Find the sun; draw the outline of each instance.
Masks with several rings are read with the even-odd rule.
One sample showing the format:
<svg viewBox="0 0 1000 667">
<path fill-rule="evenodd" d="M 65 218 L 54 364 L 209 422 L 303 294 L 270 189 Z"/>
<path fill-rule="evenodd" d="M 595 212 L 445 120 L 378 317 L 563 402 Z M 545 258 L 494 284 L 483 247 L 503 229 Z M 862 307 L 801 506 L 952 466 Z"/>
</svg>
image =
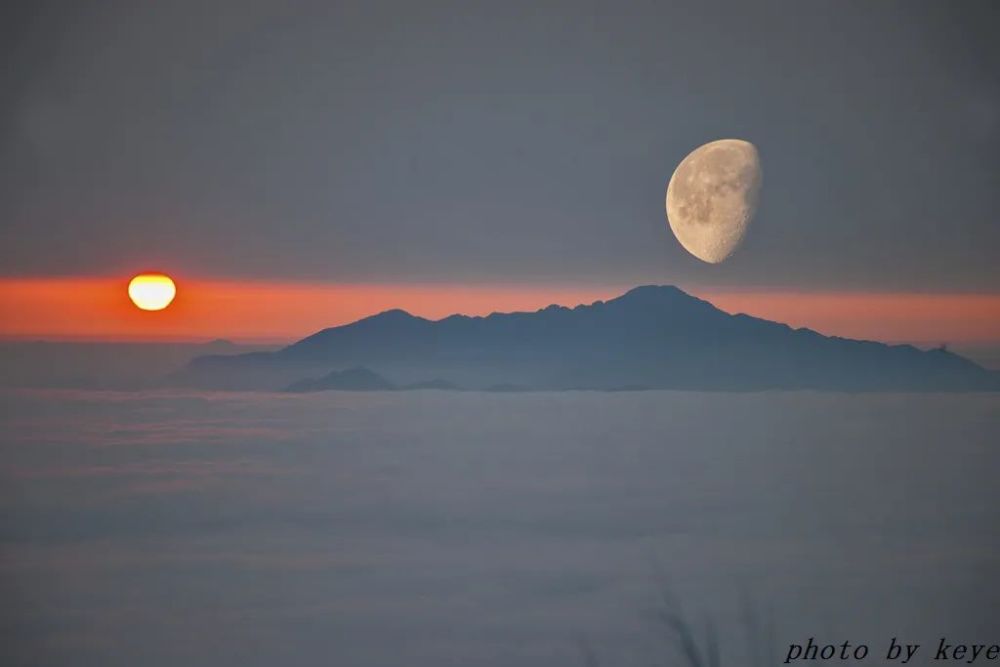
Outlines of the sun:
<svg viewBox="0 0 1000 667">
<path fill-rule="evenodd" d="M 176 287 L 174 281 L 166 274 L 139 274 L 130 281 L 128 288 L 128 294 L 133 303 L 140 309 L 148 311 L 157 311 L 165 309 L 173 301 L 176 294 Z"/>
</svg>

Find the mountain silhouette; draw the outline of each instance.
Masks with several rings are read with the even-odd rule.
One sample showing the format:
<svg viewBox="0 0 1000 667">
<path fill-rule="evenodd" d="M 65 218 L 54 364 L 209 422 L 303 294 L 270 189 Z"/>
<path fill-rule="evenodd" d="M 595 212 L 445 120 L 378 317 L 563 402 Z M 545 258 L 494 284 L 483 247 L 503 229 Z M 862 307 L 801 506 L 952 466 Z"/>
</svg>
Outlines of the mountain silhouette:
<svg viewBox="0 0 1000 667">
<path fill-rule="evenodd" d="M 396 386 L 380 375 L 364 367 L 357 367 L 341 371 L 333 371 L 319 378 L 308 378 L 297 381 L 288 386 L 284 391 L 298 393 L 332 390 L 353 391 L 382 391 L 396 389 Z"/>
<path fill-rule="evenodd" d="M 1000 389 L 1000 375 L 943 349 L 922 351 L 914 347 L 832 337 L 741 314 L 731 315 L 672 286 L 641 286 L 611 300 L 571 308 L 553 305 L 535 312 L 496 313 L 483 317 L 456 315 L 433 321 L 393 309 L 346 325 L 325 329 L 280 350 L 236 355 L 214 355 L 197 358 L 173 379 L 188 385 L 236 389 L 280 389 L 302 378 L 360 366 L 373 368 L 404 385 L 433 377 L 444 383 L 475 389 L 514 387 L 521 389 L 668 389 L 736 391 L 774 389 L 813 389 L 859 391 L 963 391 Z"/>
<path fill-rule="evenodd" d="M 337 390 L 346 391 L 438 390 L 451 391 L 462 390 L 459 386 L 446 380 L 438 379 L 410 383 L 403 385 L 396 385 L 384 377 L 367 368 L 357 367 L 341 371 L 333 371 L 319 378 L 306 378 L 292 383 L 283 391 L 293 393 L 302 393 Z"/>
</svg>

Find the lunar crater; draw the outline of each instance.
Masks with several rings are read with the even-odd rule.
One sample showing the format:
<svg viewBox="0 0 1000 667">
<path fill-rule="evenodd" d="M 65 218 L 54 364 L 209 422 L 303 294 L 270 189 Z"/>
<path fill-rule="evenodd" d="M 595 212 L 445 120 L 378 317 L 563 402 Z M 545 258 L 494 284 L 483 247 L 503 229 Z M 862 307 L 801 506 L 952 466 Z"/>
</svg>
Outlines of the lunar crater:
<svg viewBox="0 0 1000 667">
<path fill-rule="evenodd" d="M 719 263 L 729 257 L 740 245 L 757 207 L 759 190 L 762 178 L 758 153 L 753 144 L 742 140 L 726 139 L 705 144 L 691 152 L 677 167 L 668 186 L 666 200 L 666 213 L 671 228 L 681 245 L 693 255 L 708 263 Z"/>
</svg>

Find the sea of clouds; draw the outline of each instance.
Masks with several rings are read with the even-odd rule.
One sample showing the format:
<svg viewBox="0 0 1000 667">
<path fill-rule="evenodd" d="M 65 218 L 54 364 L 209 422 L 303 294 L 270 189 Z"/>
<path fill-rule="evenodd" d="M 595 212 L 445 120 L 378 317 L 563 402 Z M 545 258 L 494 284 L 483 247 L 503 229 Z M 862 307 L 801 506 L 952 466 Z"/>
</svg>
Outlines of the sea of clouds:
<svg viewBox="0 0 1000 667">
<path fill-rule="evenodd" d="M 754 636 L 780 647 L 804 638 L 881 642 L 892 636 L 933 643 L 941 634 L 968 641 L 994 639 L 1000 590 L 999 396 L 995 395 L 857 395 L 806 393 L 717 394 L 668 392 L 488 394 L 447 392 L 275 394 L 0 390 L 0 662 L 6 665 L 119 665 L 558 666 L 586 664 L 588 653 L 607 665 L 679 664 L 672 636 L 660 619 L 666 592 L 683 607 L 700 637 L 713 622 L 729 665 L 746 659 L 746 608 L 762 623 L 772 618 L 775 637 Z"/>
</svg>

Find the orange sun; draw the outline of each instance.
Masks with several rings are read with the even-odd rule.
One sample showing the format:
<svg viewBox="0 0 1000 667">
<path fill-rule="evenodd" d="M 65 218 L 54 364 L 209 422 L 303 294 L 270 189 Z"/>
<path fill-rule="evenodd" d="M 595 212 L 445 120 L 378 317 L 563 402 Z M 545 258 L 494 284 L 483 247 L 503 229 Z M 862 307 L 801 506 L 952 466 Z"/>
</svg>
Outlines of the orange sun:
<svg viewBox="0 0 1000 667">
<path fill-rule="evenodd" d="M 138 308 L 148 311 L 155 311 L 162 310 L 171 304 L 176 294 L 176 286 L 171 278 L 162 274 L 140 274 L 131 279 L 128 288 L 128 293 L 131 300 Z"/>
</svg>

